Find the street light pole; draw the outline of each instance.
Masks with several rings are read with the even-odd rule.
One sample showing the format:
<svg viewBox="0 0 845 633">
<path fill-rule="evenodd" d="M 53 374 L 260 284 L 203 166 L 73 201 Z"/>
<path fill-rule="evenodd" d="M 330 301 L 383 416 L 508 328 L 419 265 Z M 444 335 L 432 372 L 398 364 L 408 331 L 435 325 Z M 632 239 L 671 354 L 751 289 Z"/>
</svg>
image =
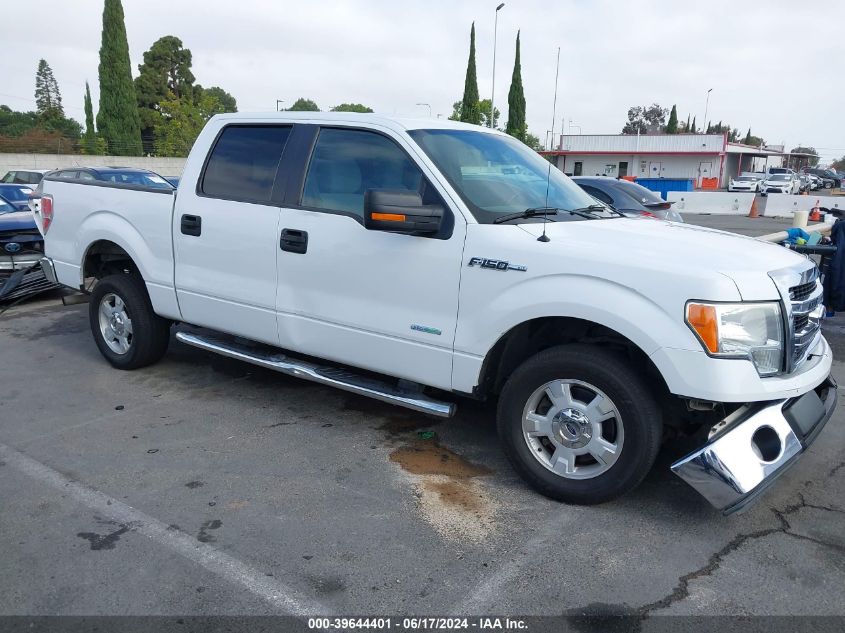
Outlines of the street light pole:
<svg viewBox="0 0 845 633">
<path fill-rule="evenodd" d="M 494 103 L 495 97 L 495 79 L 496 57 L 497 24 L 499 10 L 505 6 L 504 1 L 495 8 L 494 33 L 493 66 L 492 73 L 491 109 L 490 118 L 490 127 L 494 128 L 494 121 L 495 107 Z"/>
<path fill-rule="evenodd" d="M 432 112 L 431 105 L 427 103 L 418 103 L 415 105 L 420 106 L 427 106 L 428 108 L 429 114 L 429 118 L 431 118 L 432 114 Z"/>
<path fill-rule="evenodd" d="M 706 103 L 704 121 L 704 128 L 705 134 L 707 131 L 707 119 L 709 107 L 709 101 L 710 93 L 711 93 L 713 89 L 711 88 L 707 90 L 706 99 Z"/>
</svg>

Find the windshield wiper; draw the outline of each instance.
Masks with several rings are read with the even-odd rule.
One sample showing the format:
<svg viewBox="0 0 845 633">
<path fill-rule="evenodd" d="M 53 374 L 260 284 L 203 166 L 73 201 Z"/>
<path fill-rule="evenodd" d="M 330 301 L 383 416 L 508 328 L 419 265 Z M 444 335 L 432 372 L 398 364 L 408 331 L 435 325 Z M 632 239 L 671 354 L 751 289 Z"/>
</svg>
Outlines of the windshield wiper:
<svg viewBox="0 0 845 633">
<path fill-rule="evenodd" d="M 521 212 L 504 215 L 493 220 L 494 225 L 517 219 L 547 216 L 558 214 L 560 210 L 557 208 L 545 207 L 538 207 L 536 208 L 530 208 Z"/>
<path fill-rule="evenodd" d="M 601 217 L 592 212 L 595 211 L 610 211 L 624 218 L 624 214 L 620 212 L 611 206 L 593 204 L 586 207 L 584 207 L 568 210 L 568 213 L 591 219 L 601 219 Z"/>
</svg>

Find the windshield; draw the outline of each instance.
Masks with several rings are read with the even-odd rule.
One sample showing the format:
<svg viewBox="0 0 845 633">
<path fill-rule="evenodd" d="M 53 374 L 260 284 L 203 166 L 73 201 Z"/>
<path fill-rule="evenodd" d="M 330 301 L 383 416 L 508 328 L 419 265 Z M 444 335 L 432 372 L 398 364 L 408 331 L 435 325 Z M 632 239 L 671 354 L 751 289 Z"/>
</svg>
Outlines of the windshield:
<svg viewBox="0 0 845 633">
<path fill-rule="evenodd" d="M 100 176 L 102 180 L 123 184 L 140 185 L 155 188 L 172 189 L 173 185 L 160 176 L 152 172 L 115 172 L 101 171 Z"/>
<path fill-rule="evenodd" d="M 518 140 L 502 135 L 467 130 L 436 129 L 409 131 L 412 137 L 444 175 L 479 223 L 491 223 L 500 217 L 542 207 L 570 210 L 598 206 L 590 212 L 601 218 L 619 217 L 608 209 L 601 206 L 559 170 Z M 549 220 L 584 220 L 583 216 L 563 214 L 548 216 Z M 519 220 L 523 222 L 540 222 L 543 218 Z"/>
<path fill-rule="evenodd" d="M 15 207 L 14 207 L 1 197 L 0 200 L 0 214 L 8 213 L 15 211 Z"/>
<path fill-rule="evenodd" d="M 663 204 L 665 201 L 655 192 L 641 185 L 624 180 L 619 180 L 614 182 L 622 191 L 633 198 L 639 203 L 645 205 L 652 205 Z"/>
<path fill-rule="evenodd" d="M 772 181 L 786 181 L 790 180 L 790 176 L 783 174 L 777 174 L 770 177 L 771 182 Z"/>
<path fill-rule="evenodd" d="M 736 181 L 748 182 L 752 182 L 756 181 L 756 178 L 748 176 L 741 176 L 737 178 L 736 177 Z"/>
</svg>

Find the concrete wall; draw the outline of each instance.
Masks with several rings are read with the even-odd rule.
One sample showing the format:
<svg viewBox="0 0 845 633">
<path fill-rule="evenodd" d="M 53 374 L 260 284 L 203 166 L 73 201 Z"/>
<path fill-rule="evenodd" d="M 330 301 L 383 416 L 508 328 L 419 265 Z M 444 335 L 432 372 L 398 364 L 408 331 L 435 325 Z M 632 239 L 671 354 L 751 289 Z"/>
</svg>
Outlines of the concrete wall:
<svg viewBox="0 0 845 633">
<path fill-rule="evenodd" d="M 724 215 L 748 215 L 756 195 L 749 193 L 740 193 L 696 191 L 694 192 L 668 192 L 668 200 L 675 202 L 673 209 L 682 213 Z M 758 198 L 758 209 L 761 214 L 770 217 L 792 218 L 794 211 L 811 211 L 818 201 L 819 207 L 834 208 L 845 210 L 845 198 L 810 196 L 801 196 L 781 194 L 771 194 L 763 198 Z"/>
<path fill-rule="evenodd" d="M 59 155 L 55 154 L 30 154 L 0 153 L 0 177 L 10 170 L 15 169 L 51 169 L 82 166 L 102 167 L 107 166 L 137 167 L 147 169 L 165 176 L 180 176 L 184 167 L 186 158 L 129 157 L 118 156 Z"/>
</svg>

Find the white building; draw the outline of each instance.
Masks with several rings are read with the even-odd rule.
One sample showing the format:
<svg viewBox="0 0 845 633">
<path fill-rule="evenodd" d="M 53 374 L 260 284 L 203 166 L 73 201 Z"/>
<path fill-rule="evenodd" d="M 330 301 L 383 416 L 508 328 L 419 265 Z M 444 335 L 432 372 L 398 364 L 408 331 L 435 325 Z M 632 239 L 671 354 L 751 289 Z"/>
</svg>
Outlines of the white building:
<svg viewBox="0 0 845 633">
<path fill-rule="evenodd" d="M 726 186 L 728 177 L 749 171 L 765 171 L 766 167 L 782 166 L 784 154 L 771 149 L 759 148 L 728 142 L 726 134 L 657 134 L 653 135 L 561 135 L 559 149 L 542 154 L 554 157 L 554 164 L 568 175 L 653 178 L 693 179 L 696 187 L 713 188 Z"/>
</svg>

